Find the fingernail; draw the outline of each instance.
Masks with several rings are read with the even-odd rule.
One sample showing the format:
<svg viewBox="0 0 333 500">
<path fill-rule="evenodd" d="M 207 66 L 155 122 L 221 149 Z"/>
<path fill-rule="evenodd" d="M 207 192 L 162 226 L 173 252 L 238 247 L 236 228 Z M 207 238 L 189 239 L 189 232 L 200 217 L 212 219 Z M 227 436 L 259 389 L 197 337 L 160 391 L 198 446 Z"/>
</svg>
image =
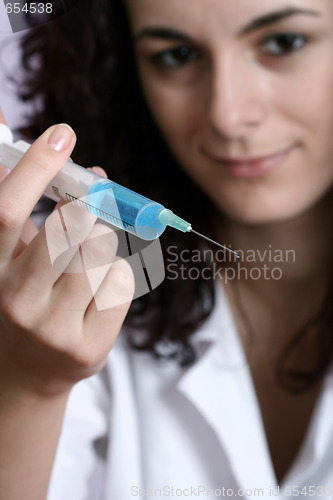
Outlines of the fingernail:
<svg viewBox="0 0 333 500">
<path fill-rule="evenodd" d="M 64 151 L 69 146 L 71 141 L 73 137 L 73 129 L 69 125 L 65 124 L 60 124 L 55 127 L 50 136 L 48 140 L 50 147 L 56 151 Z"/>
</svg>

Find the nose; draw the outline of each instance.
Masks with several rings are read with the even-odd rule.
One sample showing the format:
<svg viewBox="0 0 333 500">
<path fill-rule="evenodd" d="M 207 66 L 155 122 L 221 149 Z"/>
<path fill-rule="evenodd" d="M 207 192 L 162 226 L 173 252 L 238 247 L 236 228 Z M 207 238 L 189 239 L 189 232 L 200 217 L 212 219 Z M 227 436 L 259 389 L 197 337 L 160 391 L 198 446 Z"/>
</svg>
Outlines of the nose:
<svg viewBox="0 0 333 500">
<path fill-rule="evenodd" d="M 211 76 L 211 87 L 209 109 L 209 119 L 210 123 L 218 134 L 224 138 L 229 139 L 238 139 L 250 134 L 259 126 L 265 122 L 267 115 L 267 104 L 265 101 L 265 94 L 263 86 L 263 75 L 258 75 L 259 69 L 255 67 L 253 62 L 245 60 L 240 60 L 230 55 L 227 57 L 221 57 L 214 63 Z"/>
</svg>

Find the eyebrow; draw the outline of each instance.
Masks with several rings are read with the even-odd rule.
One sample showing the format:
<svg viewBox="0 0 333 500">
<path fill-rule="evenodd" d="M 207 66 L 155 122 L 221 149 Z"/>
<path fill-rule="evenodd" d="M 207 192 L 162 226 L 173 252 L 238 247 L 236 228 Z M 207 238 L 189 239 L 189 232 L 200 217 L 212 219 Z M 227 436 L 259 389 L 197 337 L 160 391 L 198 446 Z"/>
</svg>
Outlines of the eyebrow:
<svg viewBox="0 0 333 500">
<path fill-rule="evenodd" d="M 289 7 L 282 10 L 270 13 L 253 20 L 240 31 L 237 35 L 242 36 L 251 32 L 293 16 L 298 15 L 308 15 L 317 17 L 321 16 L 317 11 L 293 7 Z M 144 38 L 153 38 L 187 42 L 192 42 L 191 38 L 185 34 L 176 30 L 164 27 L 146 27 L 139 31 L 133 38 L 134 42 L 137 42 Z"/>
<path fill-rule="evenodd" d="M 171 29 L 162 27 L 153 27 L 151 28 L 147 27 L 138 32 L 132 39 L 136 42 L 146 37 L 150 38 L 165 39 L 179 41 L 184 41 L 188 42 L 191 41 L 191 38 L 183 33 L 176 30 Z"/>
<path fill-rule="evenodd" d="M 299 15 L 307 15 L 311 16 L 320 17 L 319 12 L 312 10 L 293 7 L 289 7 L 279 11 L 273 12 L 263 16 L 256 19 L 251 22 L 240 31 L 239 35 L 244 35 L 261 28 L 278 22 L 292 16 Z"/>
</svg>

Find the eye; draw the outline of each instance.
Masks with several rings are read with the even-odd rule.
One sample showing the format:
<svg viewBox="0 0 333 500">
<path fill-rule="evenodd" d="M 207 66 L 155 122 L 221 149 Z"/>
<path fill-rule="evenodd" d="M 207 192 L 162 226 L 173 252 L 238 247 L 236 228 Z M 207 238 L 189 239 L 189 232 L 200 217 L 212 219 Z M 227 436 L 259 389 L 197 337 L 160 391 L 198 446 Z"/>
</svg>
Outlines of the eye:
<svg viewBox="0 0 333 500">
<path fill-rule="evenodd" d="M 198 60 L 200 56 L 198 51 L 186 46 L 178 47 L 154 54 L 151 58 L 154 64 L 160 67 L 168 69 L 177 69 L 189 64 Z"/>
<path fill-rule="evenodd" d="M 282 33 L 280 34 L 273 35 L 266 39 L 263 45 L 262 51 L 267 54 L 277 57 L 285 56 L 290 55 L 295 52 L 301 49 L 308 41 L 307 37 L 299 34 L 291 33 Z"/>
</svg>

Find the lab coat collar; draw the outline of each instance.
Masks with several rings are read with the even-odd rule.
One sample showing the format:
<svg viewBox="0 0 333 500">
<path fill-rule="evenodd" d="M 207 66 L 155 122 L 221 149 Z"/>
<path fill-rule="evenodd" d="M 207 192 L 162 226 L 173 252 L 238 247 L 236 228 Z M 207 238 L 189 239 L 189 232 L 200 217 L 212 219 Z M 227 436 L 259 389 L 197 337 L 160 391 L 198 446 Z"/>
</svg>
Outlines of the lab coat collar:
<svg viewBox="0 0 333 500">
<path fill-rule="evenodd" d="M 198 360 L 193 367 L 184 373 L 177 385 L 179 391 L 188 398 L 213 429 L 222 446 L 229 457 L 235 477 L 241 488 L 262 488 L 277 487 L 277 481 L 269 450 L 258 401 L 250 372 L 223 286 L 216 286 L 216 305 L 210 317 L 193 336 L 194 346 L 200 352 L 201 346 L 206 346 Z M 331 418 L 333 405 L 333 363 L 327 375 L 302 447 L 292 466 L 283 481 L 282 486 L 286 484 L 306 484 L 308 478 L 317 473 L 319 468 L 333 462 L 333 418 Z M 243 413 L 246 408 L 246 417 Z"/>
<path fill-rule="evenodd" d="M 237 328 L 236 328 L 225 291 L 221 283 L 218 283 L 215 287 L 215 305 L 213 310 L 207 319 L 191 337 L 191 343 L 196 350 L 201 344 L 210 345 L 218 343 L 223 344 L 223 348 L 221 354 L 225 363 L 228 365 L 235 362 L 242 363 L 246 360 L 242 349 L 239 343 L 237 342 L 238 338 Z"/>
<path fill-rule="evenodd" d="M 210 317 L 193 337 L 194 345 L 205 343 L 210 346 L 191 369 L 184 373 L 177 385 L 179 391 L 188 398 L 205 419 L 215 432 L 218 440 L 229 457 L 234 475 L 240 487 L 244 489 L 255 488 L 266 488 L 267 493 L 271 486 L 276 486 L 276 479 L 267 443 L 259 407 L 246 359 L 225 293 L 221 286 L 216 287 L 216 305 Z"/>
</svg>

